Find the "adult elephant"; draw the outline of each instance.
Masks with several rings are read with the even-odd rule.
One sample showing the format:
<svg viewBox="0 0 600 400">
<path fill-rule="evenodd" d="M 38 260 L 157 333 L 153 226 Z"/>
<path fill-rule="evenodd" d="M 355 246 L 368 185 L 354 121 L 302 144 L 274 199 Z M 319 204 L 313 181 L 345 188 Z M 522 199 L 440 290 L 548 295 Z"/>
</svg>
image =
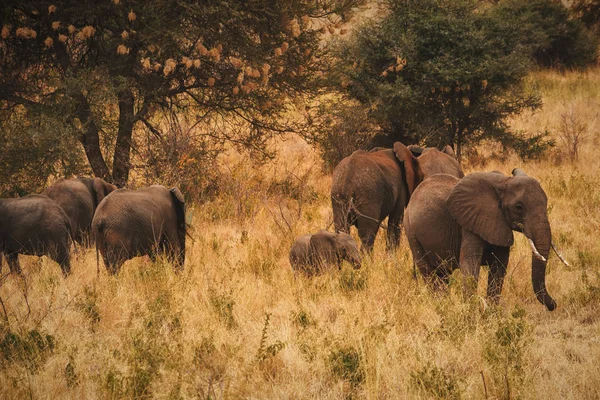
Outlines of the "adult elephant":
<svg viewBox="0 0 600 400">
<path fill-rule="evenodd" d="M 435 149 L 424 151 L 417 157 L 402 143 L 396 141 L 392 149 L 375 148 L 369 152 L 358 150 L 341 161 L 336 167 L 333 173 L 331 195 L 335 228 L 336 232 L 349 232 L 350 226 L 356 226 L 364 250 L 371 251 L 381 222 L 388 216 L 387 239 L 387 248 L 395 248 L 400 242 L 400 227 L 405 209 L 413 192 L 423 179 L 437 173 L 446 173 L 460 178 L 464 175 L 450 147 L 442 151 Z"/>
<path fill-rule="evenodd" d="M 332 265 L 341 268 L 342 261 L 346 260 L 356 269 L 361 268 L 361 258 L 356 241 L 349 234 L 341 232 L 335 233 L 324 230 L 321 230 L 314 234 L 304 235 L 297 238 L 291 248 L 289 255 L 290 264 L 294 270 L 301 272 L 308 276 L 316 275 L 323 272 Z"/>
<path fill-rule="evenodd" d="M 43 194 L 51 198 L 61 206 L 68 216 L 70 221 L 73 238 L 77 243 L 82 244 L 90 236 L 91 224 L 95 211 L 100 203 L 108 194 L 117 189 L 117 187 L 99 178 L 86 178 L 66 179 L 62 178 L 44 191 Z"/>
<path fill-rule="evenodd" d="M 513 231 L 524 232 L 532 248 L 532 278 L 533 288 L 538 300 L 550 310 L 556 309 L 556 303 L 547 292 L 545 281 L 546 264 L 551 246 L 551 230 L 547 214 L 547 196 L 537 180 L 526 175 L 520 170 L 515 170 L 510 178 L 498 172 L 477 172 L 469 174 L 461 180 L 449 175 L 442 174 L 433 176 L 423 182 L 415 191 L 404 215 L 404 226 L 415 264 L 427 282 L 447 282 L 453 270 L 459 268 L 465 277 L 472 277 L 477 283 L 481 264 L 490 267 L 487 291 L 488 297 L 497 302 L 500 296 L 513 240 Z"/>
<path fill-rule="evenodd" d="M 97 209 L 92 222 L 92 232 L 96 242 L 96 248 L 102 255 L 105 266 L 110 274 L 117 274 L 125 260 L 142 255 L 149 255 L 153 261 L 158 254 L 165 254 L 179 269 L 183 268 L 185 257 L 185 244 L 186 230 L 184 197 L 178 188 L 168 189 L 160 185 L 155 185 L 141 190 L 118 189 L 104 199 Z"/>
<path fill-rule="evenodd" d="M 69 218 L 61 207 L 48 197 L 40 195 L 29 195 L 21 198 L 9 199 L 0 199 L 0 272 L 2 263 L 2 255 L 5 254 L 11 273 L 22 274 L 18 258 L 19 254 L 43 256 L 47 255 L 59 264 L 65 277 L 70 273 L 70 248 L 71 228 Z"/>
</svg>

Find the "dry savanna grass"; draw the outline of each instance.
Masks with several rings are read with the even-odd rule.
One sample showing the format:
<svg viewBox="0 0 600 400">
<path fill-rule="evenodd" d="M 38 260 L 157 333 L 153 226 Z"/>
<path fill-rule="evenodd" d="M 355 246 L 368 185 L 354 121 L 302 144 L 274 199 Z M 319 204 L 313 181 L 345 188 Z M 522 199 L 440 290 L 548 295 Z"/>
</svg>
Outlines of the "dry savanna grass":
<svg viewBox="0 0 600 400">
<path fill-rule="evenodd" d="M 383 234 L 379 234 L 373 259 L 366 259 L 361 270 L 353 271 L 349 265 L 313 279 L 293 275 L 286 256 L 294 236 L 327 227 L 332 219 L 328 194 L 332 177 L 323 174 L 317 154 L 301 140 L 292 138 L 282 144 L 278 160 L 258 168 L 246 159 L 233 154 L 222 157 L 226 184 L 217 199 L 205 204 L 188 204 L 194 220 L 184 273 L 176 274 L 167 262 L 138 258 L 126 263 L 118 278 L 96 273 L 96 255 L 92 249 L 76 249 L 71 277 L 62 279 L 59 267 L 47 258 L 21 257 L 25 276 L 9 276 L 5 265 L 0 288 L 0 398 L 120 398 L 124 397 L 191 398 L 509 398 L 600 398 L 600 247 L 600 161 L 597 156 L 600 137 L 598 118 L 600 70 L 581 73 L 537 72 L 531 79 L 543 91 L 545 107 L 535 115 L 526 115 L 514 121 L 515 126 L 532 132 L 549 129 L 558 140 L 562 112 L 571 109 L 588 130 L 573 164 L 559 144 L 544 161 L 523 163 L 511 156 L 506 163 L 490 162 L 485 170 L 499 169 L 508 174 L 517 165 L 540 180 L 549 198 L 549 213 L 554 239 L 572 265 L 567 268 L 552 254 L 547 275 L 548 290 L 560 307 L 550 313 L 534 298 L 530 278 L 530 252 L 524 236 L 517 234 L 499 307 L 490 304 L 483 298 L 487 273 L 482 273 L 478 296 L 465 300 L 454 282 L 447 293 L 434 293 L 412 278 L 412 261 L 405 239 L 395 254 L 386 253 Z"/>
</svg>

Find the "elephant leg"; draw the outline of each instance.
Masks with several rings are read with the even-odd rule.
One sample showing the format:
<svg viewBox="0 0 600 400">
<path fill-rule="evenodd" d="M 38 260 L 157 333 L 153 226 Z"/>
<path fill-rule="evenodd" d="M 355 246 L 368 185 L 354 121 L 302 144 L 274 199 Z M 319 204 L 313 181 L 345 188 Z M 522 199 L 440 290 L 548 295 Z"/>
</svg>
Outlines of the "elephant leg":
<svg viewBox="0 0 600 400">
<path fill-rule="evenodd" d="M 352 223 L 350 220 L 350 213 L 349 206 L 342 201 L 338 199 L 332 200 L 333 206 L 333 212 L 335 232 L 338 233 L 340 232 L 349 233 Z"/>
<path fill-rule="evenodd" d="M 21 276 L 22 272 L 18 258 L 18 253 L 12 253 L 7 255 L 6 256 L 7 260 L 10 270 L 11 273 L 15 273 Z"/>
<path fill-rule="evenodd" d="M 57 262 L 60 267 L 65 278 L 71 273 L 71 253 L 70 255 L 68 240 L 66 244 L 60 245 L 53 251 L 49 254 L 52 259 Z"/>
<path fill-rule="evenodd" d="M 502 247 L 494 246 L 490 254 L 490 259 L 488 263 L 490 270 L 488 277 L 487 295 L 494 303 L 498 303 L 501 293 L 509 259 L 510 249 L 509 247 Z"/>
<path fill-rule="evenodd" d="M 463 289 L 465 294 L 471 295 L 476 293 L 482 259 L 486 243 L 482 238 L 470 231 L 463 229 L 462 232 L 462 240 L 460 252 L 460 269 L 463 275 Z"/>
<path fill-rule="evenodd" d="M 71 270 L 70 265 L 70 256 L 69 247 L 65 246 L 61 248 L 58 248 L 56 254 L 51 257 L 60 265 L 64 277 L 66 277 L 70 274 Z"/>
<path fill-rule="evenodd" d="M 415 268 L 413 271 L 413 278 L 417 279 L 416 274 L 416 270 L 417 268 L 427 284 L 430 285 L 432 284 L 432 277 L 435 267 L 429 263 L 427 253 L 424 249 L 421 244 L 416 237 L 407 234 L 407 237 L 413 258 L 413 267 Z"/>
<path fill-rule="evenodd" d="M 378 222 L 361 217 L 359 217 L 357 221 L 358 234 L 361 240 L 362 244 L 362 250 L 367 252 L 372 253 L 374 243 L 379 226 Z"/>
<path fill-rule="evenodd" d="M 394 211 L 388 218 L 387 239 L 387 250 L 394 250 L 398 248 L 400 242 L 401 234 L 401 228 L 400 224 L 403 219 L 403 209 L 399 212 Z"/>
</svg>

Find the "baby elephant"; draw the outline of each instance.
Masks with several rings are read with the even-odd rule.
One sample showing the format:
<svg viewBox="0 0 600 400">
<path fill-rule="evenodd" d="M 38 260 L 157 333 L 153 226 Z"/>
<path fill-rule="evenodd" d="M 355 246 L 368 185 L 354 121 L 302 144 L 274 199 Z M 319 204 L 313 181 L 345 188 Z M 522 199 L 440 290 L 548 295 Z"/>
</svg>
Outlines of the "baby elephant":
<svg viewBox="0 0 600 400">
<path fill-rule="evenodd" d="M 110 274 L 116 274 L 126 260 L 143 255 L 149 255 L 153 261 L 158 254 L 165 254 L 179 269 L 183 268 L 185 257 L 185 240 L 186 236 L 185 205 L 182 193 L 176 188 L 168 189 L 160 185 L 155 185 L 141 190 L 118 189 L 114 191 L 100 203 L 95 213 L 92 223 L 92 232 L 96 242 L 96 248 L 102 255 L 106 268 Z"/>
<path fill-rule="evenodd" d="M 6 256 L 11 272 L 20 274 L 21 270 L 18 258 L 19 254 L 42 256 L 46 255 L 60 264 L 64 277 L 70 273 L 70 249 L 71 227 L 69 219 L 64 210 L 56 203 L 48 197 L 40 195 L 30 195 L 21 198 L 9 199 L 0 199 L 0 272 L 2 261 L 2 253 Z"/>
<path fill-rule="evenodd" d="M 343 260 L 350 262 L 355 269 L 361 268 L 361 258 L 356 241 L 349 234 L 341 232 L 336 234 L 325 230 L 321 230 L 314 234 L 301 236 L 297 238 L 291 248 L 289 256 L 290 263 L 294 271 L 299 271 L 309 276 L 317 275 L 328 269 L 332 265 L 336 265 L 340 269 Z"/>
</svg>

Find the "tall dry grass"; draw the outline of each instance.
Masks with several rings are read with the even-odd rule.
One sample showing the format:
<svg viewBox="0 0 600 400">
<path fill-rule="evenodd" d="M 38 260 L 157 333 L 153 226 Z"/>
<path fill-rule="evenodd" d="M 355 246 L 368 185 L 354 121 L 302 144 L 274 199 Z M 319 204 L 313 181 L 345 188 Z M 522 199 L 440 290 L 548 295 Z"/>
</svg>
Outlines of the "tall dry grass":
<svg viewBox="0 0 600 400">
<path fill-rule="evenodd" d="M 62 280 L 58 266 L 45 258 L 21 257 L 25 277 L 8 275 L 5 265 L 0 288 L 0 398 L 351 398 L 600 398 L 600 247 L 600 162 L 596 154 L 600 137 L 597 119 L 599 70 L 583 73 L 536 73 L 531 79 L 543 92 L 545 105 L 542 111 L 512 121 L 518 129 L 558 131 L 561 111 L 570 107 L 586 121 L 589 134 L 576 162 L 571 164 L 558 147 L 545 161 L 523 163 L 511 156 L 506 164 L 490 163 L 485 170 L 499 169 L 508 174 L 517 165 L 540 180 L 549 198 L 549 213 L 554 239 L 572 264 L 568 269 L 551 255 L 546 284 L 560 307 L 550 314 L 534 297 L 530 281 L 530 253 L 526 240 L 517 233 L 500 306 L 489 305 L 483 296 L 487 273 L 482 273 L 479 296 L 465 300 L 455 286 L 446 293 L 433 293 L 411 277 L 412 263 L 405 238 L 396 254 L 386 253 L 383 235 L 379 234 L 373 259 L 366 259 L 361 270 L 344 269 L 311 279 L 293 275 L 286 256 L 294 236 L 326 227 L 332 221 L 329 200 L 330 176 L 324 175 L 317 154 L 301 140 L 292 138 L 282 144 L 278 161 L 259 167 L 234 154 L 221 157 L 226 185 L 217 199 L 204 204 L 189 204 L 193 214 L 193 241 L 189 241 L 185 271 L 177 275 L 165 261 L 154 263 L 143 257 L 127 262 L 118 277 L 109 277 L 104 270 L 97 279 L 95 252 L 90 249 L 78 249 L 74 256 L 72 276 Z"/>
</svg>

